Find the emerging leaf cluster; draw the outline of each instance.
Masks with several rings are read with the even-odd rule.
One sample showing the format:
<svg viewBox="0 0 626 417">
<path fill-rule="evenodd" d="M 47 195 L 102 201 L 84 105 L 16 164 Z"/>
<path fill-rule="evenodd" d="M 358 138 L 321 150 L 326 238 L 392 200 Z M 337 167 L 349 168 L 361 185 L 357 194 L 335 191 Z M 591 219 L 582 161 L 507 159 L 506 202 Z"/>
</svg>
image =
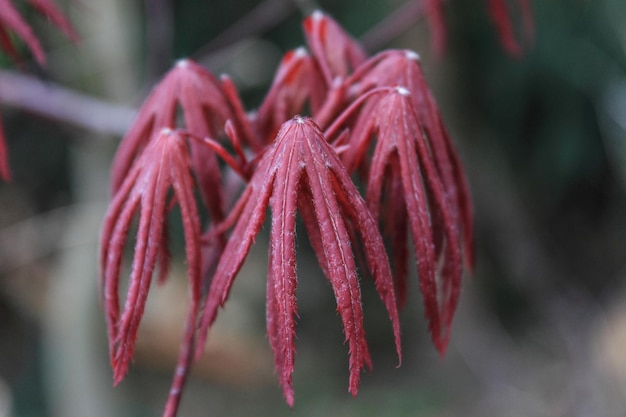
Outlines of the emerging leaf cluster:
<svg viewBox="0 0 626 417">
<path fill-rule="evenodd" d="M 225 76 L 219 80 L 193 61 L 180 61 L 152 91 L 120 146 L 113 164 L 112 181 L 113 198 L 104 222 L 101 246 L 101 285 L 107 319 L 111 360 L 117 384 L 126 374 L 154 272 L 158 268 L 160 281 L 164 281 L 169 267 L 167 213 L 178 204 L 182 216 L 189 281 L 189 311 L 179 361 L 164 415 L 175 415 L 184 382 L 194 355 L 200 354 L 212 324 L 228 297 L 233 283 L 270 209 L 271 219 L 266 301 L 267 334 L 274 353 L 276 371 L 287 403 L 293 405 L 292 375 L 295 361 L 296 275 L 296 218 L 299 213 L 323 273 L 333 289 L 349 352 L 349 391 L 356 396 L 362 368 L 371 366 L 364 328 L 357 264 L 361 261 L 371 277 L 389 316 L 400 358 L 400 327 L 397 310 L 405 305 L 408 282 L 408 264 L 412 245 L 431 336 L 439 352 L 445 351 L 460 290 L 463 264 L 472 265 L 472 213 L 465 177 L 435 101 L 427 85 L 416 52 L 392 49 L 371 57 L 331 18 L 317 11 L 303 22 L 308 51 L 304 47 L 286 53 L 265 99 L 255 113 L 246 113 L 233 83 Z M 119 287 L 124 248 L 134 220 L 139 217 L 128 291 L 121 309 Z M 246 183 L 232 205 L 230 196 L 235 192 L 226 177 L 234 172 Z M 366 184 L 363 197 L 352 180 L 358 177 Z M 204 209 L 210 221 L 203 227 L 199 214 Z"/>
</svg>

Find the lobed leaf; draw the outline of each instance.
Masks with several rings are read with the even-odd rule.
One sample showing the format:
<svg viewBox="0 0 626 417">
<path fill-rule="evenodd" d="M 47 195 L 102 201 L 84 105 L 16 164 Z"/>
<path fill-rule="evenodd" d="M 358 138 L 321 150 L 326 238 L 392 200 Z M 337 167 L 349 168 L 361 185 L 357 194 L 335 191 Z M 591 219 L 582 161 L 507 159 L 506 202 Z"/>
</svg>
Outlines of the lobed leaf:
<svg viewBox="0 0 626 417">
<path fill-rule="evenodd" d="M 226 301 L 232 284 L 257 233 L 262 225 L 267 207 L 271 208 L 272 217 L 267 290 L 267 332 L 274 354 L 276 368 L 284 395 L 289 405 L 293 404 L 292 376 L 295 358 L 295 317 L 297 313 L 296 286 L 295 222 L 297 208 L 301 212 L 323 271 L 332 285 L 349 347 L 350 359 L 350 375 L 349 390 L 355 395 L 358 389 L 361 369 L 371 363 L 364 332 L 360 289 L 347 221 L 361 234 L 368 263 L 381 298 L 384 302 L 393 325 L 398 354 L 400 350 L 398 314 L 390 269 L 381 237 L 367 207 L 333 149 L 327 142 L 320 130 L 310 119 L 297 117 L 283 125 L 274 143 L 264 156 L 237 206 L 242 207 L 240 216 L 218 265 L 210 287 L 201 323 L 200 334 L 202 341 L 217 315 L 217 311 Z M 348 213 L 348 218 L 344 219 L 342 213 Z"/>
<path fill-rule="evenodd" d="M 185 130 L 194 136 L 216 138 L 221 135 L 227 120 L 239 120 L 240 114 L 232 110 L 229 100 L 233 98 L 233 91 L 229 90 L 228 98 L 224 93 L 218 80 L 201 66 L 190 60 L 181 60 L 153 90 L 142 106 L 131 128 L 122 140 L 114 159 L 112 167 L 112 193 L 118 189 L 140 153 L 152 137 L 163 128 L 177 128 L 177 110 L 181 108 L 185 125 Z M 215 151 L 193 140 L 190 145 L 194 170 L 203 196 L 214 221 L 218 222 L 222 220 L 224 207 L 221 189 L 221 175 Z"/>
<path fill-rule="evenodd" d="M 177 374 L 172 388 L 179 393 L 187 373 L 188 366 L 181 367 L 189 362 L 193 348 L 193 335 L 188 332 L 195 333 L 195 318 L 198 314 L 201 292 L 200 223 L 194 197 L 194 183 L 191 173 L 191 162 L 186 143 L 178 132 L 164 129 L 149 143 L 136 162 L 116 194 L 106 215 L 101 238 L 101 284 L 104 294 L 111 360 L 114 371 L 114 380 L 116 384 L 122 380 L 128 369 L 128 364 L 132 357 L 138 328 L 144 309 L 157 260 L 161 259 L 161 268 L 165 268 L 164 251 L 167 245 L 167 235 L 164 231 L 166 215 L 170 208 L 166 203 L 170 192 L 180 208 L 183 226 L 190 293 L 189 317 Z M 128 292 L 123 310 L 120 316 L 119 297 L 119 283 L 123 252 L 132 221 L 137 213 L 139 220 Z M 169 409 L 178 402 L 177 394 L 169 398 Z"/>
<path fill-rule="evenodd" d="M 303 25 L 307 43 L 319 67 L 328 88 L 330 88 L 333 84 L 336 78 L 345 79 L 351 72 L 365 61 L 367 56 L 360 44 L 344 31 L 338 23 L 329 16 L 320 11 L 316 11 L 304 20 Z"/>
<path fill-rule="evenodd" d="M 431 156 L 416 115 L 412 107 L 408 91 L 399 88 L 397 93 L 389 95 L 380 101 L 375 127 L 378 138 L 368 182 L 367 201 L 376 201 L 380 191 L 373 189 L 382 183 L 377 178 L 384 174 L 383 164 L 388 163 L 391 151 L 396 155 L 399 165 L 390 165 L 390 170 L 399 169 L 408 220 L 416 253 L 421 288 L 434 342 L 441 352 L 445 350 L 452 318 L 457 305 L 462 272 L 460 237 L 451 213 L 452 209 L 445 198 L 443 186 Z M 434 256 L 442 253 L 441 289 L 437 284 L 439 274 L 436 270 Z M 432 234 L 433 230 L 442 229 L 443 240 L 438 242 L 437 235 Z M 396 216 L 404 214 L 403 209 Z"/>
<path fill-rule="evenodd" d="M 419 63 L 419 55 L 412 51 L 391 50 L 382 53 L 370 59 L 353 75 L 351 82 L 359 87 L 363 92 L 378 86 L 401 86 L 410 92 L 409 98 L 421 129 L 423 131 L 428 153 L 432 155 L 435 167 L 443 185 L 446 204 L 450 209 L 455 226 L 463 237 L 463 252 L 467 264 L 471 269 L 474 263 L 473 242 L 473 217 L 467 182 L 463 170 L 461 162 L 445 127 L 437 104 L 427 84 L 421 67 Z M 435 230 L 435 235 L 438 240 L 442 234 L 442 230 Z"/>
<path fill-rule="evenodd" d="M 275 137 L 283 123 L 302 111 L 306 101 L 310 100 L 312 109 L 319 108 L 325 92 L 325 87 L 318 71 L 311 57 L 304 48 L 298 48 L 285 54 L 277 70 L 271 86 L 256 114 L 255 124 L 258 130 L 262 132 L 265 144 L 270 143 Z"/>
</svg>

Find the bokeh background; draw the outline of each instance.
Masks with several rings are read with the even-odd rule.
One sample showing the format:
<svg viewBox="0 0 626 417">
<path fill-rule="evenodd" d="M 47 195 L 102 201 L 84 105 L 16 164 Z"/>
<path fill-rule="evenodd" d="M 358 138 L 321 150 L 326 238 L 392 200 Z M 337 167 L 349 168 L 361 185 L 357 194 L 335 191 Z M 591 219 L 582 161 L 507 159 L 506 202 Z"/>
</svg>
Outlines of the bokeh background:
<svg viewBox="0 0 626 417">
<path fill-rule="evenodd" d="M 302 239 L 299 243 L 299 311 L 294 410 L 286 407 L 272 369 L 272 357 L 265 335 L 264 302 L 267 239 L 260 237 L 208 342 L 205 357 L 196 365 L 185 394 L 179 416 L 450 416 L 617 417 L 626 415 L 626 3 L 622 0 L 536 0 L 533 5 L 536 27 L 534 40 L 522 37 L 524 55 L 516 60 L 502 50 L 484 0 L 448 0 L 449 46 L 441 57 L 432 53 L 427 25 L 404 1 L 210 0 L 83 0 L 61 3 L 82 35 L 80 45 L 71 45 L 42 19 L 23 9 L 47 46 L 49 65 L 43 70 L 24 62 L 20 79 L 9 61 L 0 57 L 0 98 L 14 179 L 0 186 L 0 416 L 24 417 L 123 416 L 159 416 L 166 398 L 178 348 L 186 304 L 184 266 L 179 259 L 168 284 L 152 290 L 139 338 L 135 362 L 125 382 L 113 389 L 97 286 L 97 237 L 108 200 L 108 168 L 121 134 L 152 85 L 178 58 L 193 57 L 216 74 L 231 73 L 250 109 L 259 103 L 283 51 L 302 45 L 301 18 L 316 7 L 327 11 L 370 48 L 397 47 L 417 50 L 467 171 L 475 207 L 477 267 L 466 279 L 447 355 L 441 359 L 429 342 L 415 278 L 407 308 L 403 313 L 403 364 L 398 369 L 388 321 L 369 281 L 363 281 L 366 326 L 375 369 L 364 374 L 357 399 L 347 393 L 347 352 L 331 291 Z M 42 88 L 52 94 L 19 95 L 28 88 Z M 513 20 L 519 24 L 519 11 L 511 1 Z M 415 23 L 403 29 L 405 19 Z"/>
</svg>

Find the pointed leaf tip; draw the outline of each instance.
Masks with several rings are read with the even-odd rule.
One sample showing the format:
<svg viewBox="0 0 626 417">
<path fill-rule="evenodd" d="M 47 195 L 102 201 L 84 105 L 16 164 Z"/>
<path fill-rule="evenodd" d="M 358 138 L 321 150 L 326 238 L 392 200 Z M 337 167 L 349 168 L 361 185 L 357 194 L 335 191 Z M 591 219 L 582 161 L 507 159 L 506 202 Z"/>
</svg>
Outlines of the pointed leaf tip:
<svg viewBox="0 0 626 417">
<path fill-rule="evenodd" d="M 167 244 L 167 233 L 164 233 L 167 213 L 171 207 L 167 202 L 170 191 L 180 210 L 182 218 L 191 302 L 190 309 L 196 316 L 200 298 L 200 223 L 194 196 L 194 183 L 191 173 L 191 163 L 186 143 L 177 132 L 164 129 L 149 143 L 116 194 L 106 214 L 101 241 L 101 270 L 104 292 L 111 359 L 114 370 L 114 383 L 117 384 L 124 378 L 133 355 L 134 346 L 157 261 L 161 262 L 160 268 L 167 268 L 167 259 L 163 259 Z M 123 252 L 132 221 L 138 213 L 139 220 L 128 290 L 124 307 L 120 315 L 118 290 Z"/>
</svg>

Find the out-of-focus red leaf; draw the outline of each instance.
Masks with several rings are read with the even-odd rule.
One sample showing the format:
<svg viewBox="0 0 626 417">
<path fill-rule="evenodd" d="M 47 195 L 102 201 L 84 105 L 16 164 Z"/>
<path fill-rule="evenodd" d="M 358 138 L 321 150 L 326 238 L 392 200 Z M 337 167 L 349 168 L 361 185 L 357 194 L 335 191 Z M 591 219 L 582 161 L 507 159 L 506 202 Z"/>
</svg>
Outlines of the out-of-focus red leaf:
<svg viewBox="0 0 626 417">
<path fill-rule="evenodd" d="M 79 36 L 69 21 L 60 10 L 53 0 L 28 0 L 29 3 L 42 14 L 49 18 L 68 38 L 75 42 L 78 42 Z"/>
<path fill-rule="evenodd" d="M 512 23 L 510 19 L 508 9 L 505 0 L 488 0 L 489 11 L 493 22 L 495 24 L 499 37 L 501 43 L 504 49 L 512 56 L 516 57 L 520 56 L 522 52 L 521 47 L 516 39 L 514 32 Z"/>
<path fill-rule="evenodd" d="M 11 60 L 16 63 L 20 61 L 20 57 L 18 52 L 12 42 L 9 34 L 7 30 L 0 23 L 0 48 L 4 53 L 8 55 Z"/>
<path fill-rule="evenodd" d="M 515 33 L 515 28 L 511 18 L 511 13 L 506 0 L 488 0 L 489 13 L 498 33 L 499 39 L 502 46 L 510 55 L 517 58 L 522 55 L 523 49 Z M 532 0 L 517 0 L 518 12 L 521 16 L 522 34 L 525 39 L 528 43 L 532 44 L 534 40 L 534 21 L 532 9 Z"/>
<path fill-rule="evenodd" d="M 44 64 L 46 60 L 44 52 L 38 39 L 32 30 L 32 29 L 15 8 L 10 0 L 0 0 L 0 26 L 5 32 L 12 31 L 25 42 L 35 58 L 40 64 Z"/>
<path fill-rule="evenodd" d="M 30 26 L 21 16 L 10 0 L 0 0 L 0 50 L 7 54 L 14 62 L 18 62 L 20 58 L 19 54 L 12 41 L 10 32 L 14 33 L 25 42 L 38 63 L 44 65 L 46 58 L 40 43 Z M 69 22 L 51 0 L 29 0 L 32 5 L 38 10 L 50 18 L 56 26 L 60 28 L 67 36 L 75 42 L 79 41 L 76 33 Z M 6 146 L 6 142 L 2 126 L 2 121 L 0 116 L 0 180 L 9 181 L 11 176 L 8 164 L 8 156 Z"/>
<path fill-rule="evenodd" d="M 0 0 L 0 46 L 4 52 L 8 54 L 13 60 L 17 62 L 19 58 L 18 54 L 10 39 L 9 32 L 14 32 L 17 36 L 23 40 L 39 64 L 45 64 L 46 58 L 42 47 L 37 37 L 28 23 L 24 20 L 15 7 L 11 0 Z M 78 42 L 78 35 L 70 23 L 52 0 L 27 0 L 31 5 L 42 14 L 49 18 L 68 38 L 75 42 Z"/>
<path fill-rule="evenodd" d="M 9 166 L 6 139 L 4 132 L 2 118 L 0 115 L 0 178 L 5 181 L 10 181 L 11 177 L 11 174 Z"/>
<path fill-rule="evenodd" d="M 522 53 L 522 48 L 516 37 L 514 27 L 511 18 L 511 14 L 507 5 L 507 0 L 487 0 L 487 4 L 490 16 L 496 28 L 501 45 L 507 53 L 514 57 L 519 57 Z M 432 42 L 433 48 L 438 55 L 442 54 L 446 46 L 447 32 L 444 12 L 445 0 L 424 0 L 423 5 L 426 16 L 431 30 Z M 531 0 L 517 0 L 517 3 L 521 17 L 525 37 L 532 43 L 534 36 L 534 27 Z"/>
</svg>

